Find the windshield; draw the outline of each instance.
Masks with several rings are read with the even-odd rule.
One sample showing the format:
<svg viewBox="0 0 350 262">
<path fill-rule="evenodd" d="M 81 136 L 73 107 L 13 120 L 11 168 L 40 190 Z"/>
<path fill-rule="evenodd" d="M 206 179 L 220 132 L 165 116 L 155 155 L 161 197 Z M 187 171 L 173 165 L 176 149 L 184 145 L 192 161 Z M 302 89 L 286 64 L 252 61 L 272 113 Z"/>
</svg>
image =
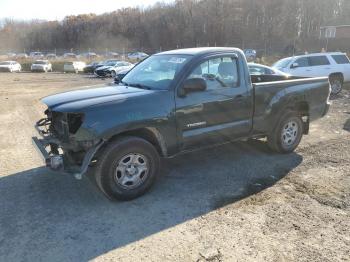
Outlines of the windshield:
<svg viewBox="0 0 350 262">
<path fill-rule="evenodd" d="M 116 62 L 108 62 L 104 65 L 109 66 L 114 66 L 118 63 Z"/>
<path fill-rule="evenodd" d="M 35 61 L 34 64 L 40 64 L 43 65 L 48 63 L 45 61 Z"/>
<path fill-rule="evenodd" d="M 0 65 L 10 65 L 12 63 L 8 62 L 0 62 Z"/>
<path fill-rule="evenodd" d="M 168 89 L 177 74 L 183 67 L 187 63 L 191 56 L 187 55 L 154 55 L 145 60 L 133 68 L 123 79 L 123 83 L 127 85 L 136 86 L 143 86 L 148 87 L 152 89 Z"/>
<path fill-rule="evenodd" d="M 286 68 L 289 64 L 291 62 L 292 58 L 287 58 L 280 60 L 276 62 L 273 66 L 273 67 L 280 68 Z"/>
</svg>

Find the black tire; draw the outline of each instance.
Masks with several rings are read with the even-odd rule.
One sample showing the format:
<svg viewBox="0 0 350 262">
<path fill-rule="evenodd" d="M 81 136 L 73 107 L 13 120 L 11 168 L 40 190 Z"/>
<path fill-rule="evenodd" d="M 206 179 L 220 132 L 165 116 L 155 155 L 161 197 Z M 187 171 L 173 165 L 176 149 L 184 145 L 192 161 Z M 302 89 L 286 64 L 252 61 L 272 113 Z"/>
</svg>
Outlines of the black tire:
<svg viewBox="0 0 350 262">
<path fill-rule="evenodd" d="M 109 143 L 100 155 L 96 168 L 95 177 L 97 185 L 104 194 L 111 200 L 120 200 L 125 201 L 134 199 L 146 193 L 154 183 L 158 175 L 160 163 L 160 158 L 158 153 L 152 144 L 143 139 L 135 137 L 124 137 Z M 144 176 L 144 180 L 137 185 L 121 185 L 118 181 L 118 173 L 117 168 L 122 161 L 131 154 L 135 154 L 140 155 L 145 158 L 145 164 L 148 168 L 148 170 Z M 136 188 L 125 188 L 134 186 Z M 141 177 L 142 173 L 138 176 Z"/>
<path fill-rule="evenodd" d="M 299 145 L 303 135 L 303 123 L 300 115 L 296 112 L 289 111 L 284 113 L 275 127 L 268 136 L 267 139 L 269 147 L 274 151 L 280 153 L 290 153 L 294 151 Z M 295 129 L 296 126 L 297 132 Z"/>
<path fill-rule="evenodd" d="M 114 78 L 118 75 L 116 73 L 113 69 L 111 72 L 111 77 Z"/>
<path fill-rule="evenodd" d="M 331 95 L 335 95 L 339 94 L 342 90 L 343 86 L 343 77 L 340 75 L 333 75 L 329 77 L 329 79 L 331 87 Z"/>
</svg>

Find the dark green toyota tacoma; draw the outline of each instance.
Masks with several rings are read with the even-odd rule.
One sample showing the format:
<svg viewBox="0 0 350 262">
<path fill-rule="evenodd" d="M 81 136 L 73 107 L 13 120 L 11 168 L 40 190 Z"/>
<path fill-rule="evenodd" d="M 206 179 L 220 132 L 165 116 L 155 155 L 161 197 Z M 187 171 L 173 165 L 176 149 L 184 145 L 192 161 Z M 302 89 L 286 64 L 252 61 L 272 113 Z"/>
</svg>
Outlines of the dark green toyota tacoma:
<svg viewBox="0 0 350 262">
<path fill-rule="evenodd" d="M 129 200 L 144 194 L 153 184 L 159 172 L 160 159 L 174 156 L 180 153 L 232 141 L 267 137 L 268 144 L 272 150 L 282 153 L 292 152 L 299 144 L 303 135 L 308 133 L 310 121 L 323 117 L 329 109 L 330 84 L 327 78 L 299 79 L 252 84 L 245 57 L 241 50 L 233 48 L 196 48 L 164 52 L 151 56 L 133 68 L 118 84 L 57 94 L 41 99 L 47 106 L 46 117 L 35 124 L 41 138 L 33 137 L 33 142 L 43 157 L 47 166 L 56 171 L 72 173 L 78 179 L 89 170 L 93 173 L 98 186 L 110 199 Z"/>
</svg>

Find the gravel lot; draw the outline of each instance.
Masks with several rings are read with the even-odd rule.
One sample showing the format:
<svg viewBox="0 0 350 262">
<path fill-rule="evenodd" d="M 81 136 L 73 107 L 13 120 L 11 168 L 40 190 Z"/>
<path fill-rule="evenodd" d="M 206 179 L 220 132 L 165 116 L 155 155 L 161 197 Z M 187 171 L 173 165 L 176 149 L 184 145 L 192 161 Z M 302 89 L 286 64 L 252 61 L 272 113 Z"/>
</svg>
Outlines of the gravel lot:
<svg viewBox="0 0 350 262">
<path fill-rule="evenodd" d="M 32 126 L 42 114 L 44 106 L 40 104 L 39 98 L 54 93 L 112 81 L 77 75 L 28 73 L 14 74 L 2 73 L 0 77 L 0 201 L 0 261 L 185 261 L 350 261 L 350 92 L 348 87 L 340 96 L 335 98 L 328 116 L 312 124 L 309 136 L 304 137 L 301 145 L 295 153 L 288 155 L 271 154 L 263 141 L 229 144 L 222 147 L 195 152 L 164 161 L 162 177 L 150 193 L 132 202 L 111 202 L 95 189 L 87 178 L 77 181 L 70 176 L 53 174 L 43 168 L 40 159 L 31 145 L 30 139 L 35 133 Z"/>
</svg>

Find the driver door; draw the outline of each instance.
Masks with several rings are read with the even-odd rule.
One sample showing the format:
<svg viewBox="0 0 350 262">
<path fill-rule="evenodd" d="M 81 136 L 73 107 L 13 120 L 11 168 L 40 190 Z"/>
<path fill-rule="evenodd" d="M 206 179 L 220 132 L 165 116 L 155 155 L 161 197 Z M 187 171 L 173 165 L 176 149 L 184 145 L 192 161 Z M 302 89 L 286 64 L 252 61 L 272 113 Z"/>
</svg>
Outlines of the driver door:
<svg viewBox="0 0 350 262">
<path fill-rule="evenodd" d="M 226 55 L 204 60 L 187 76 L 186 80 L 194 78 L 201 78 L 205 80 L 207 87 L 205 91 L 189 93 L 185 96 L 176 98 L 176 118 L 178 131 L 179 141 L 181 141 L 181 149 L 184 150 L 228 141 L 245 135 L 249 132 L 252 125 L 252 114 L 253 104 L 252 97 L 243 78 L 238 77 L 244 75 L 243 66 L 239 62 L 236 55 Z"/>
</svg>

